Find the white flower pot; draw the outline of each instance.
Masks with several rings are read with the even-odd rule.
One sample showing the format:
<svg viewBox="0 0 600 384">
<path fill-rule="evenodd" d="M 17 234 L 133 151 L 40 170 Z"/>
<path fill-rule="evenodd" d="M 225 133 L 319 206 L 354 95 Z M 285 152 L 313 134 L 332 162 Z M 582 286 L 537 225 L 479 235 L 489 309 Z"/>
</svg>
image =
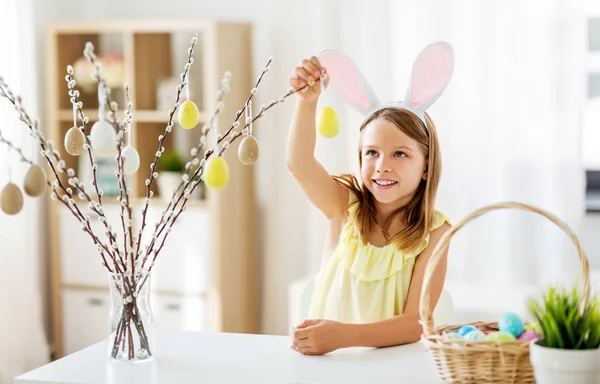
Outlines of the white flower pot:
<svg viewBox="0 0 600 384">
<path fill-rule="evenodd" d="M 600 349 L 588 350 L 572 350 L 549 348 L 538 345 L 535 340 L 530 343 L 530 358 L 537 384 L 600 384 Z"/>
<path fill-rule="evenodd" d="M 170 202 L 173 193 L 178 187 L 182 180 L 182 173 L 178 172 L 159 172 L 159 176 L 156 180 L 158 188 L 158 191 L 161 197 L 166 203 Z M 194 191 L 191 195 L 191 199 L 198 200 L 203 199 L 203 184 L 198 184 Z"/>
<path fill-rule="evenodd" d="M 159 172 L 159 176 L 156 180 L 158 188 L 158 192 L 163 200 L 168 203 L 171 199 L 172 195 L 179 185 L 182 180 L 182 173 L 178 172 Z"/>
</svg>

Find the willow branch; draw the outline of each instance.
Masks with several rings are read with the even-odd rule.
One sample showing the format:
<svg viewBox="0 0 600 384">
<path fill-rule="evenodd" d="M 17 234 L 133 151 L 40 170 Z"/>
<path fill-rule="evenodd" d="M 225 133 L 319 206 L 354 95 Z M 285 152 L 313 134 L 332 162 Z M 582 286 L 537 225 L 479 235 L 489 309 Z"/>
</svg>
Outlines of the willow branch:
<svg viewBox="0 0 600 384">
<path fill-rule="evenodd" d="M 190 48 L 188 50 L 188 59 L 186 65 L 185 63 L 184 71 L 181 75 L 181 83 L 178 85 L 177 90 L 175 105 L 173 109 L 169 110 L 169 118 L 167 126 L 164 133 L 159 136 L 159 143 L 155 158 L 150 167 L 150 177 L 145 182 L 147 189 L 146 197 L 144 203 L 144 207 L 142 213 L 142 223 L 138 233 L 138 244 L 135 255 L 136 260 L 139 259 L 141 238 L 146 225 L 146 217 L 149 204 L 152 194 L 150 189 L 152 183 L 158 174 L 155 170 L 160 157 L 164 151 L 163 143 L 165 139 L 172 130 L 174 114 L 179 106 L 180 105 L 181 93 L 185 86 L 189 86 L 188 81 L 189 72 L 194 60 L 192 56 L 198 40 L 197 34 L 195 34 L 192 39 Z"/>
</svg>

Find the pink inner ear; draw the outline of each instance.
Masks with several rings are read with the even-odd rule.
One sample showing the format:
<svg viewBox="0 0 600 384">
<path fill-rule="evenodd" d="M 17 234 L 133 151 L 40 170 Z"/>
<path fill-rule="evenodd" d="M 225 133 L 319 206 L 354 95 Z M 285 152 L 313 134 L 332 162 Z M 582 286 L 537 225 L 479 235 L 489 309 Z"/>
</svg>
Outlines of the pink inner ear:
<svg viewBox="0 0 600 384">
<path fill-rule="evenodd" d="M 350 59 L 336 52 L 330 52 L 320 58 L 321 65 L 326 68 L 329 78 L 329 82 L 328 87 L 332 87 L 337 90 L 341 97 L 349 103 L 365 111 L 369 111 L 370 107 L 369 100 L 367 99 L 359 73 L 356 67 Z"/>
<path fill-rule="evenodd" d="M 445 86 L 452 73 L 452 53 L 442 46 L 436 46 L 430 48 L 419 56 L 413 67 L 411 90 L 411 105 L 414 106 L 421 104 L 429 98 L 439 93 L 441 89 Z"/>
</svg>

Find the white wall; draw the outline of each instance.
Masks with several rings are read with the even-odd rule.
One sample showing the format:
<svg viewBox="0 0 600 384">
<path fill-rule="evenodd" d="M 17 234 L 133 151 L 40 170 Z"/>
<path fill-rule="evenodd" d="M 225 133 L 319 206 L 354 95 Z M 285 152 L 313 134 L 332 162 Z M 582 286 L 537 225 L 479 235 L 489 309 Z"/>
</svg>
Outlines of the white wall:
<svg viewBox="0 0 600 384">
<path fill-rule="evenodd" d="M 585 216 L 578 236 L 581 242 L 582 246 L 586 251 L 591 267 L 597 271 L 600 271 L 600 240 L 599 236 L 600 232 L 600 213 L 593 212 L 595 213 L 589 213 Z"/>
<path fill-rule="evenodd" d="M 326 46 L 341 49 L 348 53 L 363 52 L 357 58 L 360 66 L 371 74 L 372 85 L 382 96 L 391 97 L 389 75 L 378 70 L 383 67 L 377 58 L 364 54 L 368 45 L 379 44 L 386 45 L 385 40 L 367 41 L 365 31 L 375 29 L 382 38 L 389 35 L 389 27 L 383 17 L 378 18 L 379 7 L 384 7 L 387 1 L 374 0 L 368 4 L 352 0 L 308 0 L 222 0 L 218 1 L 196 0 L 143 0 L 115 1 L 37 0 L 35 19 L 37 27 L 38 51 L 43 52 L 44 25 L 50 21 L 134 19 L 138 18 L 186 20 L 195 19 L 215 19 L 248 21 L 253 23 L 253 67 L 256 74 L 261 70 L 267 58 L 272 55 L 275 59 L 272 68 L 258 95 L 258 103 L 264 103 L 284 94 L 287 89 L 287 80 L 295 65 L 303 58 Z M 263 305 L 262 331 L 266 333 L 287 333 L 287 287 L 289 282 L 304 275 L 318 266 L 324 233 L 323 218 L 308 203 L 301 191 L 285 167 L 285 145 L 294 102 L 288 102 L 272 110 L 257 128 L 256 133 L 261 144 L 261 161 L 256 165 L 257 191 L 261 212 L 261 247 L 264 282 L 262 299 Z M 317 146 L 317 156 L 331 172 L 351 171 L 349 164 L 356 163 L 354 152 L 356 137 L 343 128 L 338 139 L 325 143 L 321 139 Z M 600 249 L 593 246 L 597 244 L 595 232 L 600 225 L 589 219 L 584 225 L 582 239 L 593 263 L 600 263 Z M 42 55 L 38 54 L 38 73 L 42 73 Z M 365 24 L 360 17 L 381 22 Z M 363 6 L 359 10 L 350 12 L 349 7 Z M 39 90 L 44 90 L 40 78 Z"/>
<path fill-rule="evenodd" d="M 337 0 L 319 6 L 309 5 L 307 1 L 231 0 L 212 1 L 202 0 L 145 0 L 114 1 L 38 0 L 35 15 L 39 52 L 43 52 L 44 28 L 48 22 L 68 21 L 130 19 L 141 18 L 147 19 L 200 20 L 218 19 L 223 20 L 249 21 L 254 24 L 253 37 L 253 71 L 258 75 L 270 55 L 275 56 L 272 68 L 258 95 L 258 103 L 265 103 L 284 94 L 288 87 L 287 80 L 296 64 L 305 56 L 314 54 L 326 44 L 335 43 L 336 35 L 327 35 L 322 28 L 310 27 L 299 15 L 312 13 L 321 26 L 327 26 L 326 17 L 338 17 Z M 323 228 L 321 216 L 310 206 L 285 166 L 285 146 L 294 99 L 274 109 L 257 127 L 256 134 L 261 144 L 261 159 L 256 166 L 257 190 L 261 213 L 261 249 L 264 281 L 262 300 L 263 305 L 262 332 L 287 334 L 287 287 L 289 282 L 306 274 L 310 268 L 318 265 L 323 237 Z M 343 150 L 340 156 L 332 155 L 332 165 L 338 173 L 343 169 L 340 165 L 345 163 Z M 38 73 L 43 73 L 43 61 L 40 53 L 38 63 Z M 306 225 L 309 221 L 318 224 L 309 233 Z M 43 79 L 39 78 L 39 89 L 43 92 Z M 343 138 L 337 145 L 346 147 Z"/>
</svg>

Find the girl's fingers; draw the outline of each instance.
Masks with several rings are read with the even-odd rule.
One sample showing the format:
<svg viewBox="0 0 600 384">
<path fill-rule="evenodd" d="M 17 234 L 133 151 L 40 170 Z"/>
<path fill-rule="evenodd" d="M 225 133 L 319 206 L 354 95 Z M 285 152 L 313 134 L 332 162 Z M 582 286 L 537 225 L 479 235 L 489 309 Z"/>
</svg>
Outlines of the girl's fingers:
<svg viewBox="0 0 600 384">
<path fill-rule="evenodd" d="M 315 66 L 319 71 L 322 71 L 323 69 L 319 60 L 316 56 L 312 56 L 310 59 L 310 60 Z"/>
<path fill-rule="evenodd" d="M 309 81 L 309 77 L 312 77 L 314 80 L 314 76 L 305 69 L 306 68 L 300 67 L 296 67 L 295 74 L 298 77 L 302 79 L 307 82 Z"/>
<path fill-rule="evenodd" d="M 295 351 L 304 355 L 314 355 L 314 353 L 310 347 L 297 347 L 293 345 L 291 345 L 290 348 Z"/>
<path fill-rule="evenodd" d="M 305 60 L 307 59 L 303 60 L 302 65 L 310 74 L 313 78 L 317 79 L 319 78 L 321 73 L 320 66 L 316 65 L 315 64 L 312 60 Z"/>
<path fill-rule="evenodd" d="M 297 77 L 294 77 L 290 79 L 290 84 L 294 89 L 298 89 L 304 87 L 306 84 L 307 83 L 303 80 Z"/>
<path fill-rule="evenodd" d="M 308 346 L 304 347 L 297 347 L 297 351 L 300 353 L 307 355 L 311 355 L 313 354 L 312 349 L 312 347 Z"/>
<path fill-rule="evenodd" d="M 295 339 L 293 343 L 294 346 L 298 348 L 305 348 L 310 346 L 311 345 L 311 341 L 308 339 Z"/>
</svg>

